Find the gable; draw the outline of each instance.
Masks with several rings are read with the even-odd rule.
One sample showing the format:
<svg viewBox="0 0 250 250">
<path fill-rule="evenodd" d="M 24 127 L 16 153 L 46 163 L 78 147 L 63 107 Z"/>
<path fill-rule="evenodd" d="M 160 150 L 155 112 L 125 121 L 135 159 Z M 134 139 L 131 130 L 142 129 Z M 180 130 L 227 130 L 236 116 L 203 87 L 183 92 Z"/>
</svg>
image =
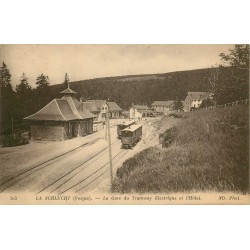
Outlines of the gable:
<svg viewBox="0 0 250 250">
<path fill-rule="evenodd" d="M 153 102 L 151 106 L 160 106 L 169 107 L 173 105 L 174 103 L 174 101 L 155 101 L 154 104 Z"/>
<path fill-rule="evenodd" d="M 114 102 L 108 102 L 108 104 L 111 112 L 112 111 L 121 111 L 122 109 Z"/>
<path fill-rule="evenodd" d="M 191 100 L 202 100 L 208 97 L 208 93 L 206 92 L 188 92 L 187 95 L 189 96 Z"/>
</svg>

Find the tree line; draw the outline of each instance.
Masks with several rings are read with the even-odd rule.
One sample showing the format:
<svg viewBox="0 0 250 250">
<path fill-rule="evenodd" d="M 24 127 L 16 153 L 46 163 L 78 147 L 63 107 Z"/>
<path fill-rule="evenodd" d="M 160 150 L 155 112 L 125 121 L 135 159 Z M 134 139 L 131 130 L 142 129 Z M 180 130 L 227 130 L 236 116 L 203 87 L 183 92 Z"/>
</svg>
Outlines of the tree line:
<svg viewBox="0 0 250 250">
<path fill-rule="evenodd" d="M 249 45 L 236 45 L 226 54 L 220 54 L 221 64 L 217 66 L 206 69 L 166 73 L 148 76 L 142 74 L 137 80 L 136 76 L 103 78 L 80 81 L 70 83 L 70 87 L 77 92 L 77 97 L 84 100 L 91 99 L 102 99 L 114 101 L 123 109 L 128 109 L 132 103 L 137 104 L 144 104 L 151 105 L 153 101 L 175 100 L 175 108 L 181 107 L 181 100 L 185 100 L 185 96 L 188 91 L 205 91 L 213 94 L 213 101 L 206 100 L 202 106 L 218 105 L 248 98 L 249 88 Z M 1 134 L 10 134 L 13 130 L 18 131 L 28 129 L 28 124 L 26 124 L 23 118 L 36 112 L 53 99 L 60 96 L 59 92 L 68 87 L 69 77 L 66 72 L 63 84 L 52 85 L 47 75 L 41 74 L 37 76 L 35 84 L 36 88 L 32 88 L 27 75 L 23 73 L 17 86 L 13 89 L 11 82 L 11 73 L 7 65 L 3 62 L 0 68 L 0 130 Z"/>
<path fill-rule="evenodd" d="M 23 118 L 36 112 L 54 98 L 54 95 L 50 88 L 51 88 L 49 77 L 47 75 L 41 74 L 36 78 L 36 87 L 32 88 L 29 82 L 29 80 L 25 73 L 22 74 L 20 78 L 20 83 L 16 85 L 14 90 L 11 81 L 11 75 L 10 71 L 5 63 L 3 62 L 0 68 L 0 105 L 1 103 L 0 112 L 0 134 L 9 134 L 16 131 L 19 131 L 28 129 L 28 125 L 23 119 Z M 65 76 L 65 80 L 63 84 L 64 87 L 68 85 L 69 80 L 67 74 Z"/>
</svg>

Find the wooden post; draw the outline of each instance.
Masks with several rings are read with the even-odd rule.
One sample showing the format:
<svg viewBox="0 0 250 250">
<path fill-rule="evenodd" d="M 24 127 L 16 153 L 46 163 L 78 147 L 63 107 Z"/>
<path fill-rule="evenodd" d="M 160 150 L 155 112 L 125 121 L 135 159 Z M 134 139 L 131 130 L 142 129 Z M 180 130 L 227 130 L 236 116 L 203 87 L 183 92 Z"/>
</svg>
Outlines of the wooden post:
<svg viewBox="0 0 250 250">
<path fill-rule="evenodd" d="M 105 141 L 107 141 L 107 129 L 108 131 L 107 124 L 107 113 L 106 113 L 105 126 L 104 130 L 105 128 Z"/>
<path fill-rule="evenodd" d="M 147 106 L 146 108 L 146 112 L 145 125 L 145 132 L 144 145 L 146 142 L 146 129 L 147 115 Z"/>
<path fill-rule="evenodd" d="M 107 102 L 108 109 L 106 114 L 107 114 L 106 118 L 107 122 L 108 134 L 109 152 L 109 156 L 110 168 L 110 178 L 111 184 L 112 186 L 113 178 L 113 174 L 112 159 L 111 141 L 110 125 L 109 120 L 109 107 Z"/>
</svg>

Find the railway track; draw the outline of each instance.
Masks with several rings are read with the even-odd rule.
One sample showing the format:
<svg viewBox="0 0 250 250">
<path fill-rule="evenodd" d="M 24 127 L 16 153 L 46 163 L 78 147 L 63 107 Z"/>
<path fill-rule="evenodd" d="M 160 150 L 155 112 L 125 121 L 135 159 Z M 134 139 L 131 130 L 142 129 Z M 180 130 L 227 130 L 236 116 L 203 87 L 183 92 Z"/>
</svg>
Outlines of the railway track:
<svg viewBox="0 0 250 250">
<path fill-rule="evenodd" d="M 62 159 L 72 153 L 82 149 L 83 147 L 88 146 L 93 144 L 98 140 L 101 138 L 98 138 L 88 143 L 85 143 L 81 145 L 80 146 L 68 151 L 61 154 L 52 158 L 41 163 L 31 167 L 32 168 L 27 169 L 20 173 L 10 178 L 4 182 L 0 184 L 0 193 L 4 191 L 13 186 L 22 180 L 32 175 L 58 161 Z M 105 147 L 104 149 L 99 152 L 93 157 L 97 156 L 108 148 L 109 147 Z M 112 143 L 112 145 L 118 142 L 120 140 L 116 140 L 116 141 Z M 88 161 L 92 159 L 91 157 L 90 159 L 86 160 L 83 164 Z"/>
<path fill-rule="evenodd" d="M 88 159 L 83 162 L 82 162 L 76 166 L 71 170 L 61 176 L 56 180 L 51 183 L 47 186 L 38 192 L 37 194 L 39 194 L 43 192 L 54 185 L 62 180 L 66 177 L 70 177 L 68 179 L 60 184 L 54 189 L 51 191 L 49 192 L 52 193 L 68 182 L 76 176 L 81 172 L 90 166 L 99 159 L 107 153 L 105 151 L 109 148 L 107 147 L 106 147 L 93 157 Z M 110 145 L 113 145 L 120 141 L 118 140 L 117 140 Z M 84 165 L 87 163 L 89 163 L 88 165 Z M 70 176 L 68 175 L 73 174 Z"/>
<path fill-rule="evenodd" d="M 72 189 L 78 187 L 74 192 L 76 193 L 83 190 L 85 188 L 101 177 L 107 172 L 110 170 L 108 166 L 109 166 L 109 161 L 107 161 L 107 162 L 86 177 L 75 184 L 64 190 L 57 195 L 61 195 L 69 191 L 74 190 Z M 114 162 L 114 166 L 120 159 L 120 158 L 124 157 L 129 151 L 125 149 L 122 149 L 114 156 L 112 160 L 113 160 L 117 159 L 118 156 L 121 156 L 118 160 L 117 162 Z M 91 179 L 90 182 L 85 182 L 91 178 L 92 177 L 94 177 L 94 179 Z M 105 170 L 101 172 L 101 174 L 98 173 L 102 170 L 104 169 Z M 63 183 L 64 185 L 67 181 L 64 183 Z M 106 169 L 104 168 L 107 167 Z M 81 185 L 84 184 L 83 186 Z M 54 191 L 56 191 L 55 189 Z"/>
<path fill-rule="evenodd" d="M 93 183 L 103 176 L 109 171 L 111 170 L 108 168 L 99 175 L 89 182 L 82 187 L 76 190 L 75 193 L 78 193 L 79 191 L 83 191 L 83 189 L 84 189 L 89 186 L 89 185 Z M 125 156 L 129 151 L 127 149 L 126 151 L 122 156 L 121 158 Z M 117 164 L 119 162 L 119 159 L 118 162 L 116 162 L 113 166 Z"/>
</svg>

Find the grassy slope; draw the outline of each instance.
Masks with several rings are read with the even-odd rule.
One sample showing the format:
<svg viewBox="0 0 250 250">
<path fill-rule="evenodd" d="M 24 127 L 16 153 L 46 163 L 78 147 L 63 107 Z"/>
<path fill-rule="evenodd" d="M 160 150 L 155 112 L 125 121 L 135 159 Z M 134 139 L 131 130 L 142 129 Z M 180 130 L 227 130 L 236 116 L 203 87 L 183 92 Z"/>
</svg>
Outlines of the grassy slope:
<svg viewBox="0 0 250 250">
<path fill-rule="evenodd" d="M 124 162 L 123 166 L 118 171 L 112 187 L 113 191 L 122 193 L 131 192 L 172 192 L 195 191 L 223 191 L 248 192 L 249 188 L 249 161 L 248 110 L 248 106 L 236 106 L 221 109 L 207 110 L 185 113 L 180 114 L 176 124 L 176 132 L 174 138 L 174 142 L 167 148 L 156 147 L 147 149 Z M 168 121 L 168 117 L 164 117 L 159 124 L 160 128 L 163 123 Z"/>
</svg>

